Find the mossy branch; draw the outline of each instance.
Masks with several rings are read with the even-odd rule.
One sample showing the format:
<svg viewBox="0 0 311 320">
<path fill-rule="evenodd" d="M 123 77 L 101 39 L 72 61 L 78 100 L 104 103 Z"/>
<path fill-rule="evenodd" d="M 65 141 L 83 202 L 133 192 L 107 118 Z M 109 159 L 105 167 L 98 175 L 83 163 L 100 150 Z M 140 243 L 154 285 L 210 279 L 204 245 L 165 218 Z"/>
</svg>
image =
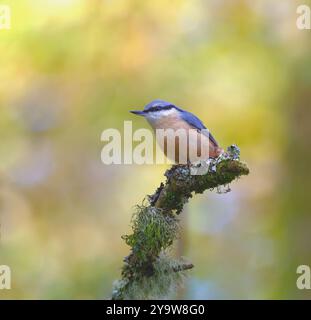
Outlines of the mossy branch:
<svg viewBox="0 0 311 320">
<path fill-rule="evenodd" d="M 202 162 L 198 165 L 175 165 L 165 173 L 167 179 L 165 184 L 161 184 L 154 194 L 148 197 L 148 204 L 144 206 L 137 206 L 132 219 L 132 227 L 133 233 L 122 237 L 131 248 L 131 254 L 124 259 L 124 265 L 122 269 L 122 278 L 114 284 L 112 299 L 141 299 L 162 298 L 166 296 L 182 282 L 187 270 L 193 268 L 192 264 L 182 260 L 174 260 L 166 254 L 166 250 L 172 245 L 179 233 L 178 215 L 182 210 L 184 205 L 195 193 L 199 193 L 226 185 L 243 175 L 247 175 L 249 171 L 247 165 L 239 160 L 239 150 L 235 145 L 228 147 L 228 152 L 215 159 L 211 159 Z"/>
</svg>

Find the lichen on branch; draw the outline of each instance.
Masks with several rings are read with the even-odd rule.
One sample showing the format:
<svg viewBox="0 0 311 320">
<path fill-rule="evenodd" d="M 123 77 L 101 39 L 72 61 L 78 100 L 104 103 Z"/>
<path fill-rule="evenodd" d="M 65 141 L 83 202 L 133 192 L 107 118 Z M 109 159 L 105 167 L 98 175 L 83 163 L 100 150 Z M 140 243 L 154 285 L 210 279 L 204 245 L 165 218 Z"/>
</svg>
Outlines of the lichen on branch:
<svg viewBox="0 0 311 320">
<path fill-rule="evenodd" d="M 238 178 L 249 173 L 247 165 L 239 160 L 239 148 L 233 145 L 229 147 L 227 153 L 221 155 L 215 159 L 210 159 L 195 165 L 175 165 L 165 172 L 166 182 L 161 184 L 154 194 L 148 197 L 148 205 L 137 206 L 132 219 L 132 234 L 122 237 L 131 248 L 131 254 L 124 259 L 122 271 L 122 278 L 114 283 L 112 299 L 157 299 L 165 297 L 181 284 L 187 270 L 191 269 L 194 265 L 182 259 L 176 260 L 169 257 L 167 250 L 178 236 L 179 231 L 178 214 L 182 211 L 183 207 L 194 194 L 199 193 L 226 185 Z M 206 169 L 202 174 L 193 174 L 201 171 L 203 165 Z"/>
</svg>

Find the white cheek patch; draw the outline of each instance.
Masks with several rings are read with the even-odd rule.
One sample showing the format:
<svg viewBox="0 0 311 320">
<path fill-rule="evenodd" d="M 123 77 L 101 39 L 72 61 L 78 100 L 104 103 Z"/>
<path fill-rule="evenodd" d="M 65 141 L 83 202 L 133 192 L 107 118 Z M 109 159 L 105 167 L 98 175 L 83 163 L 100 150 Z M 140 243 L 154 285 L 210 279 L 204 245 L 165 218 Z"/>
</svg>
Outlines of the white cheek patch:
<svg viewBox="0 0 311 320">
<path fill-rule="evenodd" d="M 170 109 L 168 110 L 159 111 L 155 112 L 151 112 L 146 115 L 146 119 L 151 122 L 153 123 L 161 119 L 168 117 L 177 115 L 179 113 L 174 109 Z"/>
<path fill-rule="evenodd" d="M 174 109 L 167 109 L 169 110 L 164 110 L 160 112 L 159 113 L 161 117 L 173 116 L 178 114 L 178 112 Z"/>
</svg>

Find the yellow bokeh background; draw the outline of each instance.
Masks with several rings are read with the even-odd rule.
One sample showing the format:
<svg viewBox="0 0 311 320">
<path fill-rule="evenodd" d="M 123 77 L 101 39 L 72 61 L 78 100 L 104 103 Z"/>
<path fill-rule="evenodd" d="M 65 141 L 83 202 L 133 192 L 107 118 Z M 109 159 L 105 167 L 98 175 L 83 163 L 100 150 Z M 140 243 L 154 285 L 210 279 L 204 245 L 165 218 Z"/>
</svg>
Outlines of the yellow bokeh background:
<svg viewBox="0 0 311 320">
<path fill-rule="evenodd" d="M 101 163 L 100 153 L 104 145 L 100 138 L 102 131 L 108 128 L 123 129 L 124 120 L 132 120 L 135 129 L 149 125 L 128 112 L 155 99 L 167 100 L 199 116 L 223 147 L 237 143 L 241 150 L 241 156 L 249 165 L 252 174 L 231 185 L 232 192 L 227 194 L 208 193 L 194 197 L 181 216 L 183 227 L 181 238 L 172 253 L 185 256 L 195 264 L 185 285 L 173 298 L 216 299 L 311 298 L 309 291 L 298 290 L 296 286 L 296 268 L 302 264 L 311 265 L 311 214 L 309 201 L 310 187 L 310 153 L 311 49 L 311 30 L 298 30 L 296 26 L 298 0 L 192 0 L 162 0 L 154 1 L 132 0 L 30 0 L 6 1 L 11 9 L 11 30 L 0 30 L 0 222 L 1 226 L 0 264 L 10 265 L 12 272 L 12 290 L 0 290 L 0 299 L 102 299 L 110 296 L 113 281 L 119 278 L 122 261 L 129 249 L 120 237 L 130 231 L 130 221 L 134 205 L 142 202 L 146 194 L 152 194 L 163 179 L 165 165 L 133 165 L 107 166 Z"/>
</svg>

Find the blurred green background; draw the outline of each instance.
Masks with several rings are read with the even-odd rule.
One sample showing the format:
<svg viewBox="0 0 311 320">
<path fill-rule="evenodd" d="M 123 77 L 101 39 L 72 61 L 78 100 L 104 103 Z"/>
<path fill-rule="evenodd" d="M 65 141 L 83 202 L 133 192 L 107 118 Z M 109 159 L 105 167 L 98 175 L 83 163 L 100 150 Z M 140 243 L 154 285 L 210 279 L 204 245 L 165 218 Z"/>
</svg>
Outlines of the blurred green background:
<svg viewBox="0 0 311 320">
<path fill-rule="evenodd" d="M 130 221 L 134 204 L 141 203 L 146 194 L 151 194 L 163 179 L 164 166 L 154 165 L 107 166 L 101 163 L 100 153 L 104 144 L 100 140 L 101 132 L 108 128 L 123 128 L 123 120 L 134 120 L 134 128 L 149 127 L 142 119 L 133 117 L 128 111 L 158 98 L 170 101 L 198 115 L 224 148 L 235 142 L 241 149 L 241 156 L 250 166 L 252 174 L 231 185 L 233 191 L 227 194 L 207 193 L 193 198 L 182 215 L 184 229 L 174 253 L 188 257 L 196 265 L 182 290 L 175 297 L 194 299 L 216 299 L 311 298 L 311 290 L 298 290 L 296 286 L 296 268 L 301 264 L 311 265 L 310 151 L 311 51 L 311 31 L 296 29 L 296 8 L 302 2 L 291 0 L 169 0 L 62 0 L 6 0 L 12 11 L 11 30 L 0 30 L 1 65 L 0 70 L 0 219 L 1 228 L 0 263 L 12 268 L 12 290 L 0 290 L 0 299 L 108 298 L 114 281 L 119 278 L 123 258 L 129 250 L 120 237 L 130 231 Z"/>
</svg>

